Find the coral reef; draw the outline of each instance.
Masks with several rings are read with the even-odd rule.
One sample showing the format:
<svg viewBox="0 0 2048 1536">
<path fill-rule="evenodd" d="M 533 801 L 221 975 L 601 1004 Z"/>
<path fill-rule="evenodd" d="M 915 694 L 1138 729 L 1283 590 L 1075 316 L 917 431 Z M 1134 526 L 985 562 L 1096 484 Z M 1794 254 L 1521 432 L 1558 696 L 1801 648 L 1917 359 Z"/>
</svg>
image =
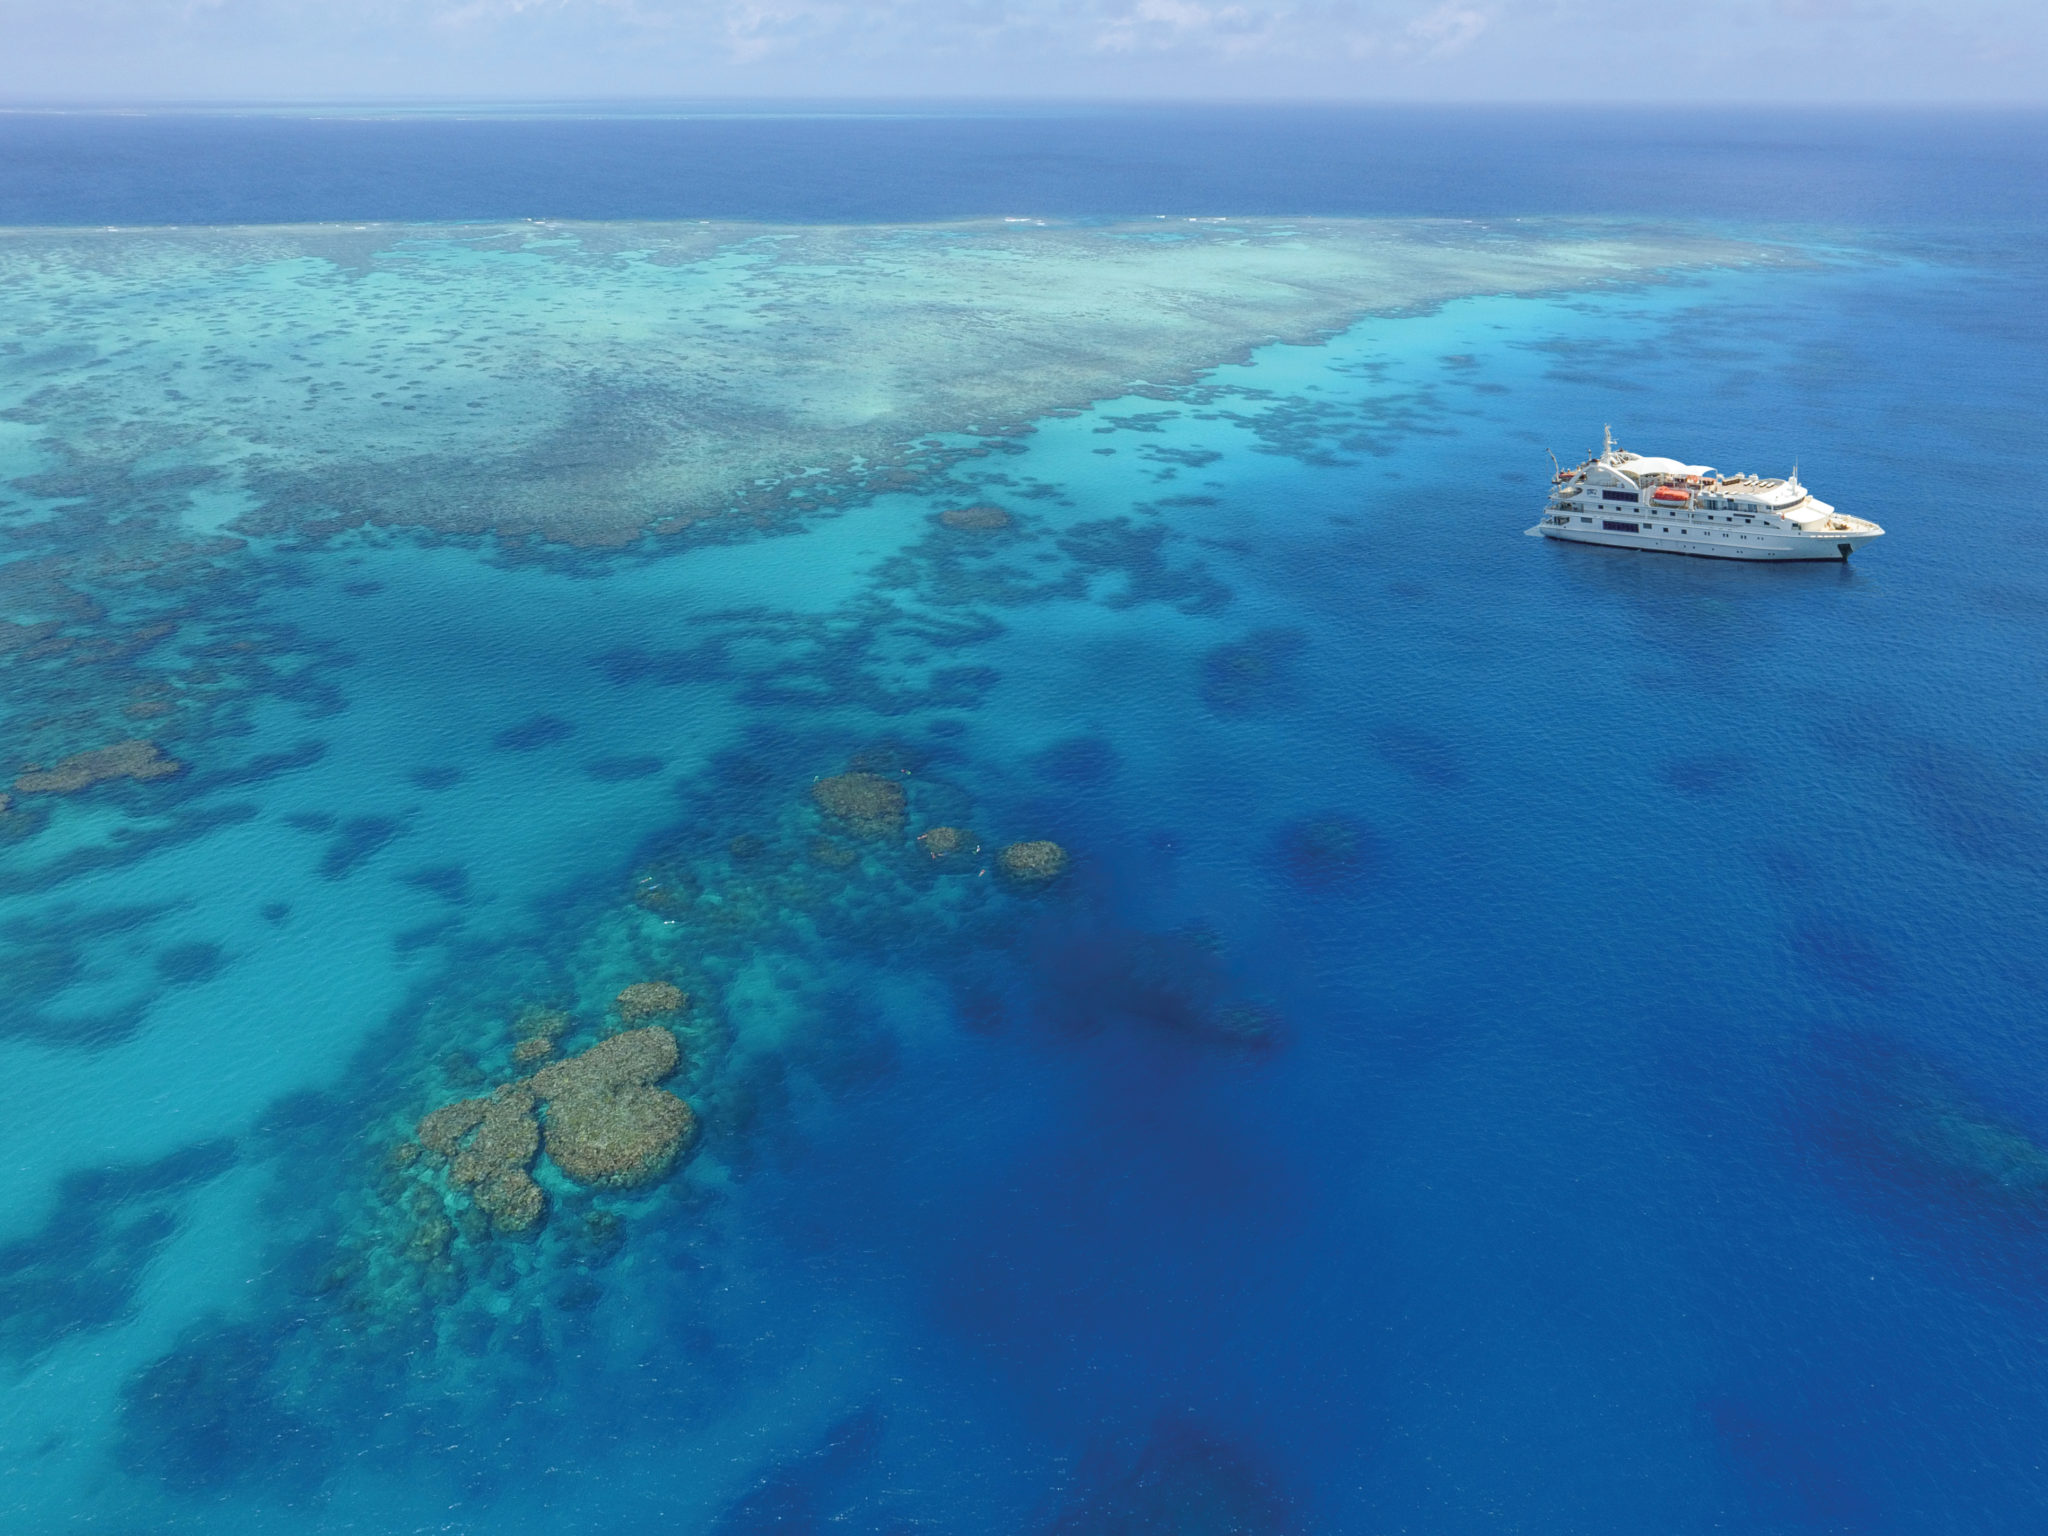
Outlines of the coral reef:
<svg viewBox="0 0 2048 1536">
<path fill-rule="evenodd" d="M 850 868 L 858 862 L 858 851 L 824 836 L 811 840 L 808 851 L 813 861 L 827 868 L 843 870 Z"/>
<path fill-rule="evenodd" d="M 480 1124 L 488 1108 L 488 1101 L 483 1099 L 466 1099 L 443 1106 L 420 1119 L 414 1131 L 419 1144 L 450 1159 L 456 1154 L 463 1138 Z"/>
<path fill-rule="evenodd" d="M 448 1159 L 450 1184 L 470 1189 L 477 1204 L 503 1232 L 516 1233 L 533 1229 L 545 1214 L 544 1196 L 527 1171 L 540 1147 L 540 1132 L 533 1090 L 522 1082 L 501 1087 L 492 1097 L 461 1100 L 431 1112 L 418 1123 L 415 1133 L 420 1144 Z"/>
<path fill-rule="evenodd" d="M 1304 1528 L 1274 1470 L 1255 1459 L 1249 1448 L 1232 1442 L 1190 1420 L 1163 1419 L 1134 1461 L 1111 1474 L 1111 1457 L 1090 1458 L 1102 1464 L 1101 1472 L 1084 1485 L 1078 1500 L 1046 1529 L 1051 1536 L 1280 1536 Z"/>
<path fill-rule="evenodd" d="M 633 984 L 622 990 L 615 999 L 615 1006 L 622 1021 L 631 1024 L 646 1019 L 665 1016 L 679 1011 L 688 1004 L 688 995 L 668 981 L 657 980 Z"/>
<path fill-rule="evenodd" d="M 478 1185 L 504 1171 L 527 1168 L 540 1148 L 539 1126 L 534 1114 L 534 1093 L 523 1084 L 512 1084 L 500 1089 L 490 1100 L 472 1135 L 450 1160 L 450 1181 L 461 1186 Z"/>
<path fill-rule="evenodd" d="M 526 1066 L 544 1060 L 554 1054 L 557 1040 L 573 1026 L 571 1015 L 561 1010 L 534 1006 L 523 1010 L 513 1024 L 515 1040 L 511 1058 L 516 1065 Z"/>
<path fill-rule="evenodd" d="M 76 1170 L 64 1177 L 57 1202 L 41 1225 L 0 1243 L 0 1361 L 16 1367 L 68 1339 L 76 1342 L 92 1332 L 132 1318 L 139 1289 L 155 1258 L 181 1229 L 180 1211 L 194 1188 L 226 1172 L 238 1159 L 234 1144 L 223 1140 L 188 1146 L 155 1161 Z"/>
<path fill-rule="evenodd" d="M 739 1500 L 728 1508 L 711 1528 L 713 1536 L 738 1536 L 747 1532 L 827 1530 L 844 1522 L 844 1511 L 861 1496 L 848 1486 L 875 1474 L 888 1426 L 881 1411 L 867 1406 L 832 1424 L 819 1442 L 768 1468 Z"/>
<path fill-rule="evenodd" d="M 680 1051 L 674 1034 L 665 1028 L 649 1026 L 613 1036 L 572 1057 L 546 1067 L 527 1081 L 533 1094 L 544 1101 L 583 1091 L 596 1091 L 625 1086 L 651 1084 L 670 1076 L 679 1065 Z"/>
<path fill-rule="evenodd" d="M 1010 528 L 1014 520 L 1008 512 L 999 506 L 983 503 L 965 507 L 948 509 L 940 513 L 939 520 L 946 527 L 957 530 L 975 532 L 992 532 Z"/>
<path fill-rule="evenodd" d="M 967 829 L 947 826 L 930 828 L 916 839 L 917 843 L 933 862 L 943 867 L 959 867 L 973 862 L 980 853 L 981 845 L 973 833 Z"/>
<path fill-rule="evenodd" d="M 1034 961 L 1049 1016 L 1064 1030 L 1083 1035 L 1133 1025 L 1174 1035 L 1207 1046 L 1267 1052 L 1284 1044 L 1283 1021 L 1261 999 L 1245 994 L 1224 954 L 1221 937 L 1203 926 L 1191 925 L 1164 933 L 1124 929 L 1093 921 L 1039 950 Z"/>
<path fill-rule="evenodd" d="M 2002 1122 L 1976 1105 L 1957 1102 L 1915 1106 L 1912 1116 L 1901 1115 L 1895 1134 L 1899 1145 L 1920 1158 L 1929 1169 L 1949 1179 L 2023 1202 L 2048 1201 L 2048 1150 L 2020 1129 Z"/>
<path fill-rule="evenodd" d="M 1306 643 L 1300 632 L 1283 629 L 1260 630 L 1240 641 L 1217 646 L 1205 656 L 1202 668 L 1202 698 L 1211 708 L 1224 713 L 1245 712 L 1286 700 L 1294 663 Z"/>
<path fill-rule="evenodd" d="M 219 1501 L 224 1489 L 238 1483 L 253 1484 L 292 1498 L 308 1499 L 331 1470 L 336 1457 L 323 1422 L 294 1409 L 271 1385 L 285 1339 L 275 1328 L 212 1320 L 190 1329 L 173 1348 L 130 1380 L 122 1390 L 120 1457 L 125 1466 L 147 1469 L 172 1492 Z"/>
<path fill-rule="evenodd" d="M 521 1039 L 534 1038 L 545 1039 L 551 1042 L 558 1039 L 572 1027 L 573 1019 L 569 1013 L 561 1009 L 538 1006 L 531 1006 L 522 1011 L 514 1022 L 514 1034 Z"/>
<path fill-rule="evenodd" d="M 665 1090 L 656 1087 L 629 1086 L 596 1092 L 576 1092 L 548 1102 L 546 1140 L 549 1159 L 568 1177 L 586 1186 L 631 1187 L 665 1175 L 695 1131 L 695 1118 L 686 1104 Z"/>
<path fill-rule="evenodd" d="M 845 823 L 856 836 L 870 840 L 890 839 L 900 835 L 906 822 L 906 796 L 900 781 L 867 771 L 855 771 L 817 781 L 812 787 L 812 797 L 825 814 Z"/>
<path fill-rule="evenodd" d="M 488 1214 L 499 1229 L 508 1233 L 519 1233 L 535 1228 L 545 1216 L 545 1195 L 526 1169 L 501 1169 L 480 1182 L 474 1192 L 477 1205 Z"/>
<path fill-rule="evenodd" d="M 501 1232 L 518 1233 L 534 1229 L 546 1215 L 545 1195 L 528 1170 L 544 1144 L 548 1158 L 570 1179 L 589 1186 L 625 1187 L 644 1183 L 666 1172 L 694 1135 L 695 1116 L 679 1098 L 653 1085 L 676 1071 L 681 1053 L 672 1032 L 647 1026 L 609 1038 L 576 1055 L 548 1065 L 529 1078 L 502 1085 L 490 1096 L 459 1100 L 428 1113 L 414 1128 L 419 1145 L 447 1159 L 449 1184 L 466 1190 Z M 664 981 L 628 988 L 621 996 L 621 1014 L 674 1013 L 687 999 L 680 989 Z M 529 1012 L 524 1021 L 560 1033 L 554 1014 Z M 419 1257 L 430 1260 L 447 1245 L 436 1238 Z M 553 1046 L 547 1034 L 533 1034 L 521 1043 Z M 538 1110 L 545 1103 L 545 1133 Z"/>
<path fill-rule="evenodd" d="M 1944 1199 L 2048 1222 L 2048 1148 L 2037 1134 L 1980 1100 L 1972 1090 L 1941 1067 L 1886 1038 L 1850 1038 L 1832 1044 L 1833 1058 L 1825 1063 L 1822 1080 L 1831 1088 L 1822 1118 L 1836 1143 L 1892 1180 Z"/>
<path fill-rule="evenodd" d="M 1320 888 L 1341 884 L 1367 871 L 1378 859 L 1378 843 L 1371 829 L 1360 821 L 1340 813 L 1328 812 L 1297 819 L 1281 828 L 1276 841 L 1280 861 L 1292 879 L 1304 885 Z"/>
<path fill-rule="evenodd" d="M 680 1099 L 653 1084 L 675 1072 L 680 1053 L 673 1033 L 655 1026 L 612 1037 L 574 1057 L 548 1066 L 529 1080 L 531 1091 L 546 1102 L 545 1143 L 548 1157 L 566 1176 L 584 1185 L 627 1188 L 664 1175 L 695 1133 L 695 1116 Z"/>
<path fill-rule="evenodd" d="M 1506 230 L 1451 222 L 1295 218 L 1177 226 L 1169 240 L 1155 221 L 765 227 L 669 222 L 564 227 L 500 226 L 19 232 L 0 251 L 8 291 L 30 295 L 65 268 L 101 271 L 117 292 L 146 286 L 161 330 L 141 348 L 122 333 L 123 306 L 69 317 L 67 335 L 106 364 L 83 371 L 68 350 L 25 354 L 11 370 L 4 405 L 63 462 L 83 466 L 109 451 L 101 423 L 118 422 L 139 467 L 157 441 L 214 442 L 185 472 L 238 475 L 271 488 L 264 507 L 237 521 L 243 533 L 324 532 L 361 521 L 616 547 L 718 516 L 783 521 L 985 460 L 1024 422 L 1138 388 L 1154 398 L 1271 339 L 1314 340 L 1366 314 L 1419 310 L 1459 294 L 1529 292 L 1637 279 L 1682 266 L 1772 259 L 1765 249 L 1700 235 L 1530 222 Z M 416 316 L 428 307 L 465 338 L 461 380 L 409 362 L 346 382 L 361 356 L 414 348 Z M 385 271 L 376 300 L 334 294 L 321 276 L 339 264 Z M 13 631 L 25 647 L 76 643 L 39 625 Z M 386 386 L 401 380 L 411 411 L 386 410 Z M 213 343 L 242 324 L 261 324 L 234 350 Z M 107 517 L 106 493 L 89 481 L 91 518 Z M 604 380 L 608 408 L 588 410 L 590 380 Z M 511 312 L 535 317 L 512 335 L 494 329 Z M 714 398 L 720 409 L 677 412 L 675 401 Z M 126 488 L 157 471 L 106 476 Z"/>
<path fill-rule="evenodd" d="M 864 966 L 1007 969 L 1020 918 L 1044 926 L 1033 884 L 973 876 L 994 858 L 970 829 L 988 817 L 965 786 L 923 774 L 914 749 L 886 743 L 837 759 L 771 742 L 776 757 L 733 754 L 682 788 L 675 826 L 612 888 L 598 890 L 552 931 L 471 950 L 393 1027 L 366 1063 L 383 1105 L 367 1125 L 325 1113 L 281 1122 L 290 1166 L 351 1170 L 335 1191 L 278 1190 L 271 1215 L 281 1236 L 270 1319 L 278 1324 L 275 1354 L 229 1363 L 249 1387 L 221 1416 L 234 1423 L 281 1402 L 325 1428 L 351 1415 L 412 1445 L 408 1407 L 482 1444 L 508 1411 L 546 1413 L 551 1383 L 593 1368 L 593 1309 L 613 1309 L 618 1288 L 603 1273 L 630 1243 L 643 1275 L 673 1265 L 685 1288 L 662 1292 L 685 1327 L 715 1289 L 733 1218 L 726 1181 L 774 1155 L 795 1095 L 820 1091 L 841 1103 L 894 1070 L 903 1046 L 884 1010 L 849 1005 L 848 978 Z M 822 806 L 798 761 L 834 762 L 886 785 L 882 815 L 903 818 L 899 842 L 866 842 Z M 123 1410 L 136 1432 L 173 1434 L 151 1403 Z M 1119 981 L 1112 962 L 1076 979 L 1078 992 Z M 166 1358 L 202 1370 L 210 1346 L 201 1341 Z M 684 1167 L 699 1138 L 716 1148 L 717 1165 Z M 845 868 L 827 871 L 809 853 L 814 839 Z M 939 738 L 933 756 L 957 761 L 952 738 Z"/>
<path fill-rule="evenodd" d="M 777 973 L 777 1021 L 793 1008 L 831 1009 L 843 954 L 888 955 L 894 964 L 976 950 L 1013 926 L 1032 886 L 970 877 L 994 857 L 970 829 L 974 797 L 948 780 L 921 777 L 914 748 L 885 741 L 846 755 L 844 780 L 818 797 L 810 780 L 736 754 L 698 786 L 671 834 L 560 944 L 515 946 L 431 996 L 395 1037 L 399 1052 L 380 1063 L 407 1107 L 372 1126 L 333 1224 L 306 1238 L 293 1268 L 294 1306 L 317 1305 L 324 1320 L 290 1351 L 385 1349 L 413 1362 L 427 1329 L 436 1370 L 495 1372 L 521 1350 L 569 1345 L 575 1315 L 603 1298 L 592 1276 L 629 1241 L 680 1242 L 714 1214 L 718 1172 L 673 1177 L 699 1137 L 713 1136 L 728 1167 L 761 1155 L 755 1138 L 802 1073 L 834 1093 L 888 1069 L 894 1044 L 884 1027 L 837 1015 L 814 1030 L 736 1032 L 732 998 L 758 966 Z M 902 820 L 899 844 L 862 841 L 822 804 L 837 787 L 854 793 L 833 803 L 871 819 Z M 635 1240 L 631 1210 L 694 1214 Z M 592 1041 L 603 1019 L 621 1032 Z"/>
<path fill-rule="evenodd" d="M 998 863 L 1004 874 L 1020 884 L 1043 885 L 1057 879 L 1067 868 L 1068 855 L 1060 845 L 1048 840 L 1035 840 L 1009 844 L 998 853 Z"/>
<path fill-rule="evenodd" d="M 103 782 L 126 777 L 143 782 L 180 773 L 184 764 L 163 754 L 155 742 L 144 739 L 135 739 L 67 756 L 48 769 L 31 766 L 16 779 L 14 789 L 22 793 L 72 793 Z"/>
</svg>

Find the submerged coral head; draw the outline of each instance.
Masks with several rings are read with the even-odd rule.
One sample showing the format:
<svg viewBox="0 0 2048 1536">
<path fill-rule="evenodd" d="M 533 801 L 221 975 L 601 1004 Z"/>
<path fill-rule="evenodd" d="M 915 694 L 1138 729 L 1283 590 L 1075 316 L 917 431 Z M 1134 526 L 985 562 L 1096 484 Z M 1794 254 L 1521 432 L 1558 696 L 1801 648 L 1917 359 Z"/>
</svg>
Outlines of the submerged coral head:
<svg viewBox="0 0 2048 1536">
<path fill-rule="evenodd" d="M 812 787 L 812 798 L 826 815 L 845 823 L 855 835 L 872 841 L 900 836 L 906 820 L 906 796 L 901 782 L 872 772 L 856 771 L 818 780 Z"/>
<path fill-rule="evenodd" d="M 524 1009 L 514 1021 L 514 1031 L 518 1038 L 555 1040 L 569 1031 L 573 1023 L 571 1015 L 564 1010 L 536 1005 Z"/>
<path fill-rule="evenodd" d="M 1276 840 L 1280 862 L 1291 879 L 1313 888 L 1342 884 L 1371 870 L 1379 858 L 1378 841 L 1370 826 L 1343 813 L 1328 812 L 1297 819 L 1281 828 Z"/>
<path fill-rule="evenodd" d="M 539 1149 L 539 1127 L 535 1118 L 532 1092 L 519 1083 L 502 1088 L 490 1099 L 469 1140 L 454 1156 L 450 1168 L 450 1182 L 465 1186 L 478 1185 L 502 1171 L 527 1168 Z"/>
<path fill-rule="evenodd" d="M 1011 844 L 1002 849 L 998 856 L 998 863 L 1004 874 L 1021 885 L 1047 885 L 1065 872 L 1069 861 L 1066 851 L 1057 843 L 1047 840 L 1034 840 Z"/>
<path fill-rule="evenodd" d="M 1134 1462 L 1120 1468 L 1110 1455 L 1093 1458 L 1101 1471 L 1081 1482 L 1076 1502 L 1048 1527 L 1048 1536 L 1248 1536 L 1287 1536 L 1304 1528 L 1276 1474 L 1245 1445 L 1229 1440 L 1186 1417 L 1165 1416 Z"/>
<path fill-rule="evenodd" d="M 549 1157 L 563 1173 L 580 1184 L 603 1187 L 629 1187 L 649 1182 L 666 1173 L 695 1134 L 695 1116 L 688 1106 L 666 1090 L 641 1085 L 595 1092 L 569 1094 L 550 1101 L 547 1111 L 546 1143 Z"/>
<path fill-rule="evenodd" d="M 980 852 L 981 846 L 974 834 L 967 829 L 947 826 L 933 827 L 918 836 L 917 843 L 932 861 L 948 867 L 972 862 Z"/>
<path fill-rule="evenodd" d="M 629 985 L 616 996 L 615 1005 L 621 1020 L 629 1023 L 676 1013 L 688 1005 L 689 995 L 668 981 L 656 980 Z"/>
<path fill-rule="evenodd" d="M 449 1157 L 454 1156 L 462 1140 L 481 1122 L 488 1107 L 488 1100 L 467 1099 L 446 1105 L 429 1113 L 418 1122 L 414 1132 L 418 1141 L 428 1149 Z"/>
<path fill-rule="evenodd" d="M 859 855 L 853 848 L 825 837 L 819 837 L 812 840 L 808 851 L 813 861 L 828 868 L 844 870 L 851 867 L 858 862 Z"/>
<path fill-rule="evenodd" d="M 546 1205 L 544 1193 L 525 1168 L 503 1169 L 478 1184 L 474 1194 L 478 1205 L 501 1231 L 511 1234 L 523 1233 L 536 1227 L 545 1215 Z"/>
<path fill-rule="evenodd" d="M 163 754 L 154 741 L 135 739 L 71 755 L 47 770 L 32 767 L 18 777 L 13 788 L 22 793 L 72 793 L 102 782 L 125 777 L 143 782 L 180 773 L 184 764 Z"/>
<path fill-rule="evenodd" d="M 513 1031 L 515 1038 L 512 1059 L 516 1065 L 530 1065 L 554 1054 L 556 1041 L 570 1030 L 574 1021 L 564 1010 L 535 1005 L 527 1008 L 514 1020 Z"/>
<path fill-rule="evenodd" d="M 611 1037 L 577 1056 L 548 1066 L 528 1081 L 533 1093 L 545 1102 L 545 1144 L 548 1157 L 566 1176 L 582 1184 L 603 1187 L 628 1187 L 648 1182 L 666 1173 L 695 1137 L 695 1114 L 678 1097 L 653 1085 L 675 1071 L 681 1054 L 672 1032 L 652 1026 Z"/>
<path fill-rule="evenodd" d="M 535 1096 L 546 1101 L 578 1091 L 658 1082 L 675 1072 L 681 1056 L 675 1035 L 665 1028 L 650 1026 L 615 1035 L 574 1056 L 538 1071 L 526 1084 Z"/>
<path fill-rule="evenodd" d="M 478 1207 L 505 1233 L 521 1233 L 536 1227 L 545 1214 L 545 1197 L 527 1171 L 541 1146 L 533 1091 L 524 1082 L 505 1085 L 489 1098 L 465 1099 L 433 1111 L 419 1121 L 415 1133 L 421 1145 L 449 1160 L 448 1177 L 452 1186 L 469 1189 Z"/>
<path fill-rule="evenodd" d="M 939 520 L 946 527 L 957 530 L 975 532 L 992 532 L 1006 529 L 1014 523 L 1011 514 L 999 506 L 983 503 L 965 507 L 948 509 L 940 513 Z"/>
</svg>

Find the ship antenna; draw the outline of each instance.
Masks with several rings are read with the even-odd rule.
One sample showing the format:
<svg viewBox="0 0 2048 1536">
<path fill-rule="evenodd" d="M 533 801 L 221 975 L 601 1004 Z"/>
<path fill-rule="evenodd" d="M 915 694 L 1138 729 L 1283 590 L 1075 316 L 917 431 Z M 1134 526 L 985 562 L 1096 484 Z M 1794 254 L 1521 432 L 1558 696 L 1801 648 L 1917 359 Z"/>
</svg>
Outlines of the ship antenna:
<svg viewBox="0 0 2048 1536">
<path fill-rule="evenodd" d="M 1554 451 L 1546 449 L 1547 455 L 1552 459 L 1554 470 L 1557 474 L 1562 474 L 1562 467 L 1557 458 Z"/>
<path fill-rule="evenodd" d="M 1615 445 L 1612 435 L 1611 424 L 1603 426 L 1603 458 L 1612 455 L 1615 450 Z"/>
</svg>

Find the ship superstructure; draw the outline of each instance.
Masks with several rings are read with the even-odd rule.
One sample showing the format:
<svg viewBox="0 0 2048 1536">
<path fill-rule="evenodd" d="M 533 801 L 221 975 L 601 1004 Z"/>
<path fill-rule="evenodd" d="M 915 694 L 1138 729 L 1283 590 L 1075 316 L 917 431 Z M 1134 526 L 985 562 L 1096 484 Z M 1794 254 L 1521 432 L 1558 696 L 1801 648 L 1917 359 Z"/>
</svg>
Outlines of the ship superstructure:
<svg viewBox="0 0 2048 1536">
<path fill-rule="evenodd" d="M 1723 474 L 1710 467 L 1632 453 L 1619 448 L 1608 431 L 1600 454 L 1555 475 L 1542 522 L 1527 531 L 1528 535 L 1642 550 L 1749 560 L 1845 560 L 1853 551 L 1884 533 L 1876 523 L 1842 514 L 1814 497 L 1798 481 L 1796 469 L 1783 479 Z"/>
</svg>

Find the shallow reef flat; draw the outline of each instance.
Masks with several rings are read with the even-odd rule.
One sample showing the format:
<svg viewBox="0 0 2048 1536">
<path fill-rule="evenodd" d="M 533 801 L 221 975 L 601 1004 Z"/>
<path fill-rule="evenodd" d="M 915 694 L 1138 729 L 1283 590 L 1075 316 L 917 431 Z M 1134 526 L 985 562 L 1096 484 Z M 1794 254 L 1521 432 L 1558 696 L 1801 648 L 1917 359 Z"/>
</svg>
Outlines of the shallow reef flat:
<svg viewBox="0 0 2048 1536">
<path fill-rule="evenodd" d="M 368 523 L 518 534 L 611 546 L 727 513 L 770 523 L 945 471 L 1056 411 L 1139 388 L 1173 388 L 1270 340 L 1313 342 L 1370 313 L 1412 313 L 1464 294 L 1578 290 L 1692 268 L 1791 261 L 1785 250 L 1678 229 L 1618 224 L 1327 219 L 1159 220 L 1085 225 L 1017 221 L 841 227 L 636 223 L 38 231 L 0 233 L 0 283 L 13 342 L 0 349 L 0 449 L 16 491 L 51 505 L 149 481 L 204 530 L 313 532 Z"/>
</svg>

